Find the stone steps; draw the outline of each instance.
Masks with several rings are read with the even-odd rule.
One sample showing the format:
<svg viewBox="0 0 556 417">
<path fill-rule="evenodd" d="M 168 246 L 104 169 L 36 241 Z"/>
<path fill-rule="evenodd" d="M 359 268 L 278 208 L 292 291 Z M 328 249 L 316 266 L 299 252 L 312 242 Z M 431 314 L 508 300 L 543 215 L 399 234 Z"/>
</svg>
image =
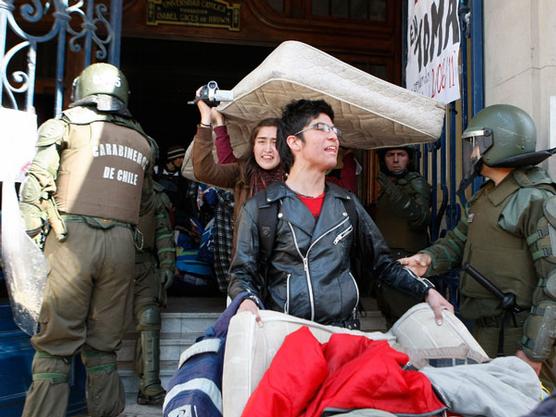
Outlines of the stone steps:
<svg viewBox="0 0 556 417">
<path fill-rule="evenodd" d="M 122 366 L 118 363 L 118 371 L 122 380 L 126 394 L 127 399 L 127 403 L 135 403 L 139 385 L 139 380 L 136 375 L 133 366 Z M 170 380 L 175 373 L 177 368 L 177 362 L 172 361 L 171 363 L 167 364 L 165 368 L 162 368 L 162 362 L 161 365 L 160 377 L 163 387 L 166 389 Z"/>
<path fill-rule="evenodd" d="M 206 329 L 214 323 L 221 312 L 162 312 L 162 317 L 160 347 L 160 376 L 163 387 L 166 387 L 168 382 L 176 371 L 180 355 L 186 349 L 193 344 L 197 338 L 203 335 Z M 126 391 L 128 403 L 135 402 L 138 386 L 138 379 L 134 371 L 135 362 L 135 347 L 138 334 L 133 327 L 126 335 L 118 352 L 118 369 Z"/>
</svg>

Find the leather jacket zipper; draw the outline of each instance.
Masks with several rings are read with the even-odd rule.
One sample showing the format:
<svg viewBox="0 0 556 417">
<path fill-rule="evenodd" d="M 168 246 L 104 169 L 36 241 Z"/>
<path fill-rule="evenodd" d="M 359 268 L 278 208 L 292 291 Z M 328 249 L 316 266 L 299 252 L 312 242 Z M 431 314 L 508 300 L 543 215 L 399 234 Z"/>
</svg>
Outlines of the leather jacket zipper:
<svg viewBox="0 0 556 417">
<path fill-rule="evenodd" d="M 342 232 L 334 239 L 333 244 L 336 245 L 353 231 L 353 227 L 351 224 L 347 229 Z"/>
<path fill-rule="evenodd" d="M 356 294 L 357 296 L 355 305 L 353 309 L 353 313 L 354 317 L 356 317 L 358 305 L 359 305 L 360 295 L 359 289 L 356 281 L 355 278 L 351 272 L 349 272 L 349 274 L 352 280 L 356 290 Z"/>
<path fill-rule="evenodd" d="M 296 235 L 292 224 L 288 222 L 289 227 L 292 233 L 293 238 L 295 247 L 299 255 L 303 261 L 304 270 L 308 289 L 310 306 L 311 310 L 311 321 L 315 321 L 315 314 L 314 295 L 309 267 L 308 258 L 310 251 L 314 245 L 320 241 L 323 237 L 332 232 L 340 227 L 345 223 L 349 221 L 349 218 L 345 218 L 344 220 L 337 225 L 331 228 L 318 237 L 309 247 L 307 251 L 305 256 L 303 256 L 299 248 Z"/>
<path fill-rule="evenodd" d="M 291 274 L 290 272 L 287 276 L 286 285 L 286 300 L 284 306 L 284 312 L 285 314 L 289 314 L 290 298 L 290 282 Z"/>
</svg>

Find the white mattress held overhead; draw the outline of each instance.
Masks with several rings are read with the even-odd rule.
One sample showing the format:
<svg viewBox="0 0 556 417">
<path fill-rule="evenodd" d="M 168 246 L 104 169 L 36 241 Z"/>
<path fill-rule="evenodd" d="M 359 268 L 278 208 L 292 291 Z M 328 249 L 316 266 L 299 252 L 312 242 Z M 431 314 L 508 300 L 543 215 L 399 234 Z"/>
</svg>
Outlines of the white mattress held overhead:
<svg viewBox="0 0 556 417">
<path fill-rule="evenodd" d="M 234 100 L 220 105 L 219 109 L 227 116 L 230 135 L 236 146 L 247 142 L 251 128 L 261 119 L 280 115 L 283 106 L 294 99 L 324 99 L 333 107 L 335 114 L 335 123 L 344 133 L 344 146 L 365 149 L 430 142 L 434 141 L 440 136 L 444 119 L 444 106 L 440 103 L 375 77 L 341 61 L 315 48 L 297 41 L 286 41 L 277 47 L 264 61 L 233 88 Z"/>
</svg>

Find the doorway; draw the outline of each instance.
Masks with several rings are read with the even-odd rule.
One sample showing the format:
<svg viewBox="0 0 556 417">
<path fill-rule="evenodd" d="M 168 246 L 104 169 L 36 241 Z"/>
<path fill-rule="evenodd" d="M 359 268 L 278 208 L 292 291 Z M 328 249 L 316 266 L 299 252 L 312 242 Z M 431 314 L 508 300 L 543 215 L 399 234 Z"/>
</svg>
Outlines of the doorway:
<svg viewBox="0 0 556 417">
<path fill-rule="evenodd" d="M 141 124 L 146 133 L 156 140 L 160 148 L 160 160 L 164 161 L 169 148 L 178 144 L 187 148 L 195 134 L 200 118 L 197 106 L 186 103 L 193 99 L 197 88 L 212 80 L 217 81 L 221 89 L 230 89 L 263 61 L 273 48 L 267 47 L 236 45 L 157 39 L 124 38 L 122 42 L 121 67 L 128 79 L 131 91 L 129 107 L 133 115 Z M 215 214 L 218 200 L 200 185 L 186 180 L 179 176 L 158 176 L 158 181 L 164 184 L 167 192 L 174 204 L 173 221 L 177 245 L 177 268 L 179 272 L 168 296 L 222 297 L 226 290 L 221 275 L 217 278 L 210 252 L 206 251 L 206 233 L 210 234 L 211 220 Z"/>
<path fill-rule="evenodd" d="M 261 63 L 273 49 L 269 47 L 237 45 L 154 39 L 122 38 L 121 66 L 129 81 L 131 91 L 130 102 L 130 110 L 141 124 L 146 132 L 158 142 L 162 155 L 169 146 L 176 144 L 189 145 L 195 133 L 199 118 L 197 107 L 186 103 L 194 98 L 196 89 L 211 80 L 216 80 L 222 89 L 231 89 L 244 77 Z"/>
</svg>

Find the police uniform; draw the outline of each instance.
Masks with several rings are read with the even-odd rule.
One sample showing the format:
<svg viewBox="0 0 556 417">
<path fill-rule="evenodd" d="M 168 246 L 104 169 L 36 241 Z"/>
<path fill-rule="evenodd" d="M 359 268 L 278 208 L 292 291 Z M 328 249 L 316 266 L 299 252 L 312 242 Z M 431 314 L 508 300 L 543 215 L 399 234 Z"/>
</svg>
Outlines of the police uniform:
<svg viewBox="0 0 556 417">
<path fill-rule="evenodd" d="M 383 235 L 391 251 L 392 256 L 397 259 L 414 253 L 426 247 L 429 243 L 428 227 L 430 220 L 430 208 L 431 192 L 430 187 L 425 178 L 415 171 L 407 171 L 401 175 L 392 176 L 381 173 L 379 177 L 381 188 L 381 193 L 373 210 L 373 218 Z M 384 284 L 376 282 L 375 294 L 379 308 L 390 326 L 411 307 L 416 304 L 416 300 Z"/>
<path fill-rule="evenodd" d="M 38 150 L 21 190 L 20 205 L 28 232 L 36 232 L 36 225 L 45 214 L 41 209 L 43 202 L 54 196 L 65 230 L 61 233 L 49 233 L 46 239 L 45 254 L 49 263 L 49 273 L 39 320 L 39 331 L 31 340 L 36 352 L 32 364 L 33 382 L 27 394 L 23 416 L 52 417 L 65 416 L 69 391 L 68 383 L 71 357 L 79 351 L 87 372 L 87 399 L 90 416 L 117 416 L 125 407 L 124 389 L 116 369 L 116 353 L 125 332 L 125 314 L 132 297 L 135 252 L 134 235 L 141 208 L 146 211 L 152 204 L 152 185 L 153 143 L 129 114 L 117 106 L 115 111 L 99 111 L 95 101 L 100 100 L 110 108 L 116 103 L 112 98 L 92 97 L 88 104 L 75 106 L 63 112 L 60 118 L 48 120 L 39 129 Z M 108 64 L 95 64 L 87 68 L 94 68 L 98 80 L 106 82 L 113 73 L 118 86 L 127 83 L 119 71 Z"/>
<path fill-rule="evenodd" d="M 513 170 L 497 187 L 489 180 L 468 204 L 467 214 L 447 236 L 421 252 L 429 254 L 433 262 L 426 274 L 435 274 L 469 263 L 495 284 L 501 291 L 515 294 L 517 304 L 523 311 L 512 316 L 505 314 L 498 299 L 466 273 L 462 273 L 460 278 L 461 314 L 464 319 L 474 320 L 473 334 L 490 357 L 496 356 L 499 349 L 500 327 L 504 327 L 502 355 L 514 355 L 519 348 L 530 358 L 539 361 L 548 359 L 552 353 L 554 336 L 540 336 L 545 319 L 545 313 L 556 308 L 556 251 L 556 241 L 553 228 L 556 224 L 556 186 L 544 169 L 537 167 L 524 167 Z M 539 337 L 549 337 L 546 346 L 539 346 Z M 547 364 L 545 370 L 550 370 L 551 364 Z"/>
<path fill-rule="evenodd" d="M 154 204 L 151 210 L 140 217 L 139 228 L 143 237 L 143 245 L 141 250 L 137 249 L 135 261 L 136 274 L 134 290 L 134 314 L 137 324 L 138 337 L 136 347 L 136 359 L 135 363 L 136 371 L 140 379 L 138 402 L 142 404 L 162 403 L 165 393 L 160 382 L 160 328 L 161 324 L 160 307 L 165 305 L 166 295 L 166 290 L 171 284 L 175 269 L 175 246 L 169 216 L 171 202 L 164 192 L 164 188 L 155 181 L 154 186 Z"/>
<path fill-rule="evenodd" d="M 430 255 L 431 261 L 428 273 L 443 272 L 455 267 L 464 266 L 463 271 L 469 270 L 467 263 L 493 283 L 501 291 L 488 290 L 466 272 L 462 272 L 459 284 L 461 316 L 475 323 L 471 331 L 489 355 L 513 355 L 519 350 L 532 362 L 543 362 L 541 378 L 549 387 L 554 387 L 554 377 L 551 364 L 556 336 L 556 185 L 544 169 L 536 166 L 553 154 L 553 150 L 536 150 L 536 128 L 533 119 L 523 110 L 513 105 L 497 104 L 486 107 L 472 118 L 462 135 L 462 155 L 464 178 L 458 191 L 461 195 L 478 174 L 490 178 L 468 204 L 465 215 L 456 227 L 434 245 L 421 251 Z M 503 304 L 510 304 L 513 295 L 516 306 L 503 308 Z M 500 300 L 500 292 L 507 295 Z"/>
</svg>

